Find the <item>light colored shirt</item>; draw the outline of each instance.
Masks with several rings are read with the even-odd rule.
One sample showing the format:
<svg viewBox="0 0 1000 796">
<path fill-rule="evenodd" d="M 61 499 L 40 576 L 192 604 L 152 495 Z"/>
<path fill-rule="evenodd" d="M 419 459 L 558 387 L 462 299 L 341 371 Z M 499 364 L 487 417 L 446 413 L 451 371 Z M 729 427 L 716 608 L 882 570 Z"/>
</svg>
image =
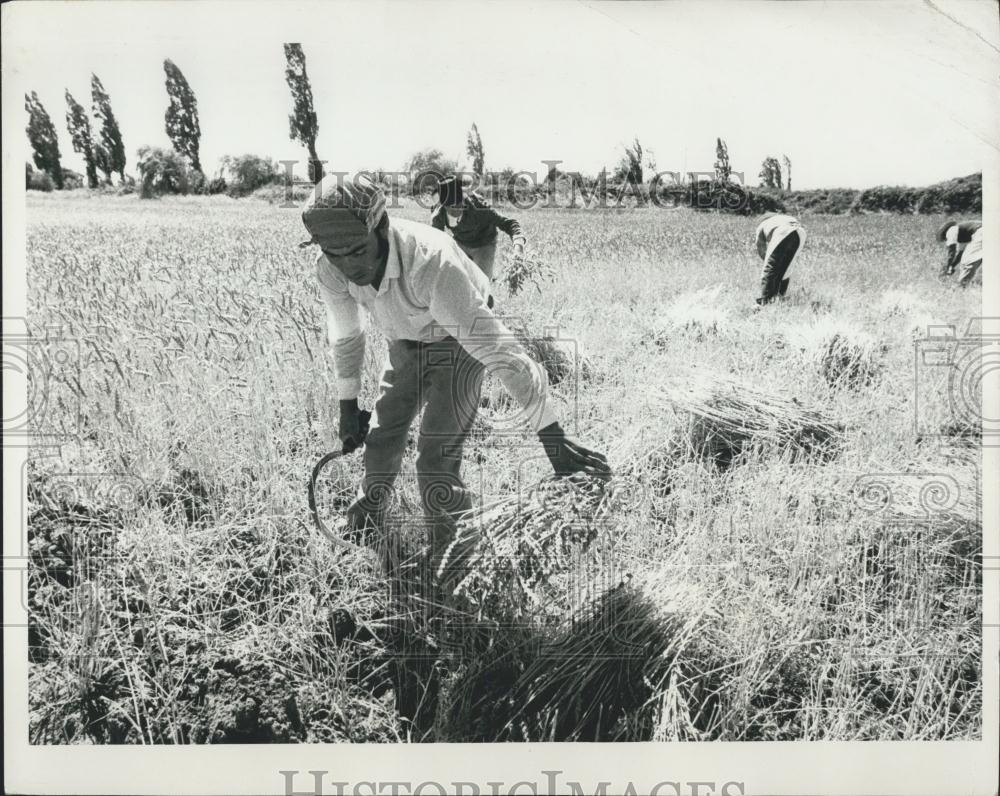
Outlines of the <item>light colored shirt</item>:
<svg viewBox="0 0 1000 796">
<path fill-rule="evenodd" d="M 775 214 L 762 220 L 756 230 L 756 239 L 759 256 L 764 260 L 776 246 L 793 230 L 799 233 L 800 245 L 805 243 L 805 231 L 798 220 L 792 216 L 784 214 Z"/>
<path fill-rule="evenodd" d="M 967 246 L 969 242 L 982 239 L 982 226 L 970 232 L 970 228 L 977 222 L 970 222 L 965 230 L 958 224 L 954 224 L 946 231 L 945 240 L 946 245 L 951 246 L 957 246 L 961 252 Z M 961 238 L 969 238 L 965 241 Z"/>
<path fill-rule="evenodd" d="M 321 253 L 317 260 L 317 275 L 327 315 L 329 341 L 332 347 L 340 399 L 356 398 L 360 394 L 366 317 L 370 316 L 389 341 L 404 340 L 432 342 L 451 336 L 499 378 L 524 411 L 525 417 L 537 432 L 557 419 L 547 402 L 547 380 L 544 369 L 534 361 L 487 305 L 490 293 L 490 281 L 449 236 L 425 224 L 390 217 L 387 234 L 389 247 L 386 269 L 378 290 L 352 283 Z"/>
</svg>

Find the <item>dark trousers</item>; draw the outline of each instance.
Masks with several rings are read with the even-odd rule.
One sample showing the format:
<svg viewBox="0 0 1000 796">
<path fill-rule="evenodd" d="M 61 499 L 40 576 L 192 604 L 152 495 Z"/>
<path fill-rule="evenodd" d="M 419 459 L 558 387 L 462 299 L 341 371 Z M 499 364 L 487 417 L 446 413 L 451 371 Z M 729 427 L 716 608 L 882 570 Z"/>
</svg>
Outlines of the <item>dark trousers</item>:
<svg viewBox="0 0 1000 796">
<path fill-rule="evenodd" d="M 787 290 L 789 282 L 785 275 L 799 248 L 801 241 L 798 231 L 791 231 L 774 248 L 766 258 L 761 277 L 761 296 L 757 301 L 758 305 L 772 301 L 777 295 L 784 295 Z"/>
</svg>

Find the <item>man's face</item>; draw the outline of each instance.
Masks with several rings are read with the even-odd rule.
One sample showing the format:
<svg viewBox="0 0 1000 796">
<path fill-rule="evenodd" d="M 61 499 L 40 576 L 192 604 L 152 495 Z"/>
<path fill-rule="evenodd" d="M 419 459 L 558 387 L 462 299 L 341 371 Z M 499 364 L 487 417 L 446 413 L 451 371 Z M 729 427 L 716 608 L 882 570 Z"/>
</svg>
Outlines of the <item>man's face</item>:
<svg viewBox="0 0 1000 796">
<path fill-rule="evenodd" d="M 379 262 L 378 236 L 376 231 L 371 231 L 365 240 L 345 247 L 338 247 L 327 245 L 322 245 L 322 250 L 331 263 L 335 267 L 351 282 L 358 285 L 368 285 L 372 283 L 378 270 Z"/>
<path fill-rule="evenodd" d="M 458 207 L 448 206 L 446 208 L 446 212 L 449 217 L 452 225 L 454 225 L 458 223 L 462 217 L 463 213 L 463 208 L 459 206 Z"/>
</svg>

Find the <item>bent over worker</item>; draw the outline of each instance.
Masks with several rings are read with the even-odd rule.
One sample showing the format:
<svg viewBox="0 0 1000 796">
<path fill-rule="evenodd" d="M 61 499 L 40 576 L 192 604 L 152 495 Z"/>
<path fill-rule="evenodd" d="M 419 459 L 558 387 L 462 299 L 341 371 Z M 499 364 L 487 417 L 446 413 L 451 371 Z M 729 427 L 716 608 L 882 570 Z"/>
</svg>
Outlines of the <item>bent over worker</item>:
<svg viewBox="0 0 1000 796">
<path fill-rule="evenodd" d="M 517 220 L 503 216 L 493 209 L 487 200 L 476 192 L 464 193 L 460 178 L 451 177 L 439 182 L 439 203 L 432 212 L 431 225 L 437 229 L 451 232 L 455 241 L 466 255 L 478 266 L 489 279 L 493 280 L 498 234 L 498 229 L 504 232 L 513 240 L 515 260 L 522 257 L 526 239 Z"/>
<path fill-rule="evenodd" d="M 981 267 L 982 261 L 982 221 L 967 221 L 957 222 L 949 219 L 938 231 L 938 241 L 945 244 L 947 253 L 945 262 L 940 275 L 944 277 L 953 275 L 957 266 L 961 266 L 958 284 L 963 287 L 967 286 Z"/>
<path fill-rule="evenodd" d="M 425 515 L 430 519 L 432 557 L 443 552 L 454 529 L 454 516 L 471 508 L 471 498 L 460 476 L 463 448 L 478 410 L 484 369 L 491 368 L 522 407 L 524 420 L 538 434 L 557 476 L 582 471 L 605 477 L 610 474 L 606 458 L 567 437 L 548 402 L 545 369 L 535 363 L 493 312 L 488 279 L 449 237 L 429 226 L 387 216 L 384 194 L 364 175 L 345 183 L 331 174 L 317 185 L 302 211 L 303 222 L 321 251 L 317 261 L 317 276 L 326 311 L 340 402 L 340 438 L 347 453 L 362 443 L 362 415 L 358 405 L 365 345 L 364 308 L 388 339 L 389 355 L 364 452 L 365 475 L 360 497 L 348 509 L 348 529 L 366 537 L 381 533 L 388 498 L 399 473 L 410 426 L 423 407 L 417 450 L 417 478 Z"/>
<path fill-rule="evenodd" d="M 756 230 L 756 245 L 758 254 L 764 262 L 761 278 L 761 295 L 755 300 L 758 305 L 770 303 L 776 297 L 785 295 L 789 285 L 789 279 L 786 275 L 794 259 L 805 241 L 805 230 L 797 219 L 789 215 L 773 213 L 764 214 Z"/>
</svg>

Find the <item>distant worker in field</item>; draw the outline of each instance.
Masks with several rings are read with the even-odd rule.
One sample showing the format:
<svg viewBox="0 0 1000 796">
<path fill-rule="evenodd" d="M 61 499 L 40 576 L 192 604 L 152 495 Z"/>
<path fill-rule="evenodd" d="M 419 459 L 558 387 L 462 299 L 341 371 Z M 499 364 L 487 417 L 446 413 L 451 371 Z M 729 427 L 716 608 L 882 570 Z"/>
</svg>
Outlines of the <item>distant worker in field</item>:
<svg viewBox="0 0 1000 796">
<path fill-rule="evenodd" d="M 977 220 L 957 222 L 949 219 L 938 231 L 938 241 L 944 243 L 947 251 L 945 263 L 941 271 L 941 278 L 953 275 L 957 267 L 961 266 L 958 283 L 962 287 L 968 286 L 982 265 L 982 222 Z"/>
<path fill-rule="evenodd" d="M 462 251 L 477 265 L 490 280 L 494 279 L 494 267 L 499 229 L 513 240 L 515 261 L 522 258 L 526 239 L 517 220 L 503 216 L 493 209 L 486 199 L 476 192 L 465 193 L 459 177 L 450 177 L 439 182 L 439 202 L 432 212 L 431 226 L 443 231 L 449 230 Z"/>
<path fill-rule="evenodd" d="M 762 218 L 756 229 L 756 243 L 758 255 L 764 262 L 761 279 L 761 296 L 755 300 L 758 305 L 768 304 L 777 297 L 786 295 L 790 280 L 786 275 L 794 259 L 804 243 L 806 238 L 805 230 L 797 219 L 789 215 L 773 213 L 767 213 Z"/>
<path fill-rule="evenodd" d="M 364 478 L 359 498 L 347 509 L 347 533 L 365 542 L 381 541 L 388 497 L 399 474 L 411 424 L 423 408 L 416 458 L 417 479 L 425 514 L 429 519 L 431 556 L 440 555 L 450 540 L 456 515 L 471 508 L 472 500 L 460 476 L 463 448 L 479 408 L 484 370 L 491 369 L 522 407 L 524 422 L 535 431 L 557 475 L 586 472 L 606 478 L 610 475 L 606 458 L 567 437 L 547 400 L 546 370 L 534 361 L 494 314 L 489 281 L 450 237 L 426 225 L 387 216 L 384 195 L 375 183 L 360 175 L 353 182 L 324 177 L 305 204 L 301 216 L 314 244 L 320 245 L 316 274 L 325 306 L 340 403 L 339 435 L 345 454 L 364 444 Z M 358 403 L 366 339 L 363 307 L 388 339 L 389 362 L 381 381 L 370 432 Z"/>
</svg>

